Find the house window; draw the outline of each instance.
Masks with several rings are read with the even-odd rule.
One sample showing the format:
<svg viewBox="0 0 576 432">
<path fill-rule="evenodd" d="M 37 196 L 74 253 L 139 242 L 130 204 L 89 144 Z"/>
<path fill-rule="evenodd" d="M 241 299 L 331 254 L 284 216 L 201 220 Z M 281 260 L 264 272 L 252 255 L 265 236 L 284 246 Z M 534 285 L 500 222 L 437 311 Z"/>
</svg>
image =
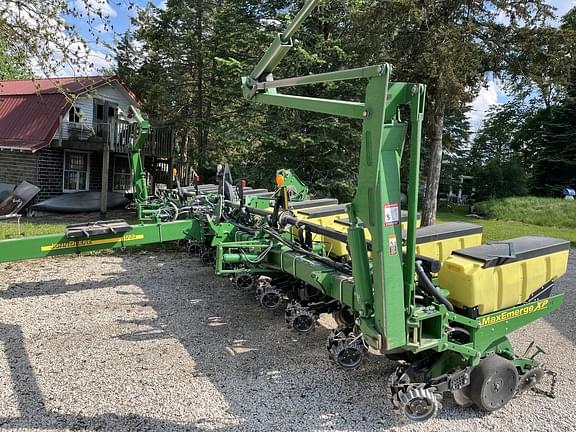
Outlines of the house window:
<svg viewBox="0 0 576 432">
<path fill-rule="evenodd" d="M 101 103 L 97 103 L 96 118 L 99 122 L 104 120 L 104 105 Z"/>
<path fill-rule="evenodd" d="M 80 108 L 72 106 L 70 109 L 68 114 L 69 114 L 68 118 L 69 122 L 78 123 L 80 122 L 81 114 Z"/>
<path fill-rule="evenodd" d="M 123 155 L 115 155 L 114 158 L 113 185 L 113 191 L 118 192 L 128 192 L 132 190 L 131 173 L 128 157 Z"/>
<path fill-rule="evenodd" d="M 89 153 L 66 151 L 64 156 L 63 192 L 87 191 L 89 187 L 88 181 L 89 161 Z"/>
</svg>

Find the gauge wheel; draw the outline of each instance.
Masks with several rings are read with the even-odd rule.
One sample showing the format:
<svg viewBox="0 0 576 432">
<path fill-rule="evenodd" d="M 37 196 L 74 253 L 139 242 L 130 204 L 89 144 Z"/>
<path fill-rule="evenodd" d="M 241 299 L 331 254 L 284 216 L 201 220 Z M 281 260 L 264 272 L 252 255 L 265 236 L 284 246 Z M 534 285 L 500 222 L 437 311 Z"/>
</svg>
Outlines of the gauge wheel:
<svg viewBox="0 0 576 432">
<path fill-rule="evenodd" d="M 509 402 L 516 392 L 519 379 L 518 373 L 516 368 L 512 362 L 497 355 L 492 355 L 483 359 L 471 372 L 470 383 L 468 395 L 475 405 L 486 411 L 495 411 L 501 408 Z"/>
</svg>

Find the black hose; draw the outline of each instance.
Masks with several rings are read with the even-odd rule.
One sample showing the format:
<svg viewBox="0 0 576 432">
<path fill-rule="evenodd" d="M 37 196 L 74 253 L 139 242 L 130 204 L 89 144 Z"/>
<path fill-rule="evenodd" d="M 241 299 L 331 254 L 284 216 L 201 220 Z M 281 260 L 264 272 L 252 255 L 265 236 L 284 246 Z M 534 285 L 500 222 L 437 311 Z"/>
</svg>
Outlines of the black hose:
<svg viewBox="0 0 576 432">
<path fill-rule="evenodd" d="M 443 296 L 441 292 L 438 289 L 432 282 L 424 270 L 420 262 L 416 260 L 415 266 L 418 277 L 419 287 L 428 294 L 435 298 L 438 301 L 446 306 L 449 311 L 454 312 L 454 308 L 447 298 Z"/>
</svg>

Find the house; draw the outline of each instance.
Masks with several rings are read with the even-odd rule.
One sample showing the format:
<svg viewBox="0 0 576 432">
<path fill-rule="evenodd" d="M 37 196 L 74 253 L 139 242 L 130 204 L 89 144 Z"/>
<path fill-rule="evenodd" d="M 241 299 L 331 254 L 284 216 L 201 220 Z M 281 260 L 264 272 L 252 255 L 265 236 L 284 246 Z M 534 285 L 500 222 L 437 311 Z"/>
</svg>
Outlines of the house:
<svg viewBox="0 0 576 432">
<path fill-rule="evenodd" d="M 91 77 L 0 81 L 0 183 L 17 184 L 24 179 L 41 187 L 40 200 L 65 193 L 81 191 L 100 191 L 102 187 L 102 156 L 106 146 L 109 150 L 108 191 L 125 192 L 131 190 L 131 177 L 127 152 L 136 127 L 128 118 L 129 105 L 140 106 L 139 102 L 132 92 L 116 77 L 95 76 Z M 173 163 L 175 139 L 172 127 L 153 128 L 153 132 L 143 150 L 147 170 L 162 177 L 160 181 L 167 182 Z"/>
</svg>

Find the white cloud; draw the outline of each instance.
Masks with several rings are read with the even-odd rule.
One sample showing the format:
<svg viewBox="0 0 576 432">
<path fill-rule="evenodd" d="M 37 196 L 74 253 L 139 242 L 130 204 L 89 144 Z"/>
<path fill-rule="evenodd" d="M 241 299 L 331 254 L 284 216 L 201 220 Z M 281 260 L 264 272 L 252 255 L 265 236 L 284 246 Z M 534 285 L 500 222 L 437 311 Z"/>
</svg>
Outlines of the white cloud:
<svg viewBox="0 0 576 432">
<path fill-rule="evenodd" d="M 547 21 L 547 25 L 559 26 L 562 16 L 566 14 L 571 8 L 576 7 L 576 0 L 547 0 L 545 3 L 549 4 L 555 8 L 554 14 L 556 15 L 556 19 Z M 510 19 L 505 12 L 501 10 L 497 15 L 495 19 L 498 24 L 509 25 L 510 23 Z M 526 23 L 522 20 L 519 20 L 520 25 L 524 25 Z"/>
<path fill-rule="evenodd" d="M 558 10 L 556 10 L 556 14 L 559 18 L 560 17 L 566 14 L 571 8 L 576 7 L 576 0 L 548 0 L 547 3 L 553 6 Z"/>
<path fill-rule="evenodd" d="M 482 126 L 486 115 L 490 108 L 500 104 L 499 99 L 499 95 L 501 91 L 497 82 L 490 80 L 485 87 L 482 87 L 479 93 L 471 105 L 471 110 L 466 114 L 470 122 L 471 130 L 474 132 L 478 131 Z"/>
<path fill-rule="evenodd" d="M 111 27 L 105 23 L 99 23 L 95 28 L 97 32 L 101 34 L 105 34 L 110 33 L 111 29 Z"/>
<path fill-rule="evenodd" d="M 91 15 L 96 15 L 100 12 L 103 16 L 108 17 L 115 17 L 117 14 L 116 10 L 109 4 L 108 0 L 75 0 L 75 5 L 78 10 L 84 13 Z"/>
</svg>

